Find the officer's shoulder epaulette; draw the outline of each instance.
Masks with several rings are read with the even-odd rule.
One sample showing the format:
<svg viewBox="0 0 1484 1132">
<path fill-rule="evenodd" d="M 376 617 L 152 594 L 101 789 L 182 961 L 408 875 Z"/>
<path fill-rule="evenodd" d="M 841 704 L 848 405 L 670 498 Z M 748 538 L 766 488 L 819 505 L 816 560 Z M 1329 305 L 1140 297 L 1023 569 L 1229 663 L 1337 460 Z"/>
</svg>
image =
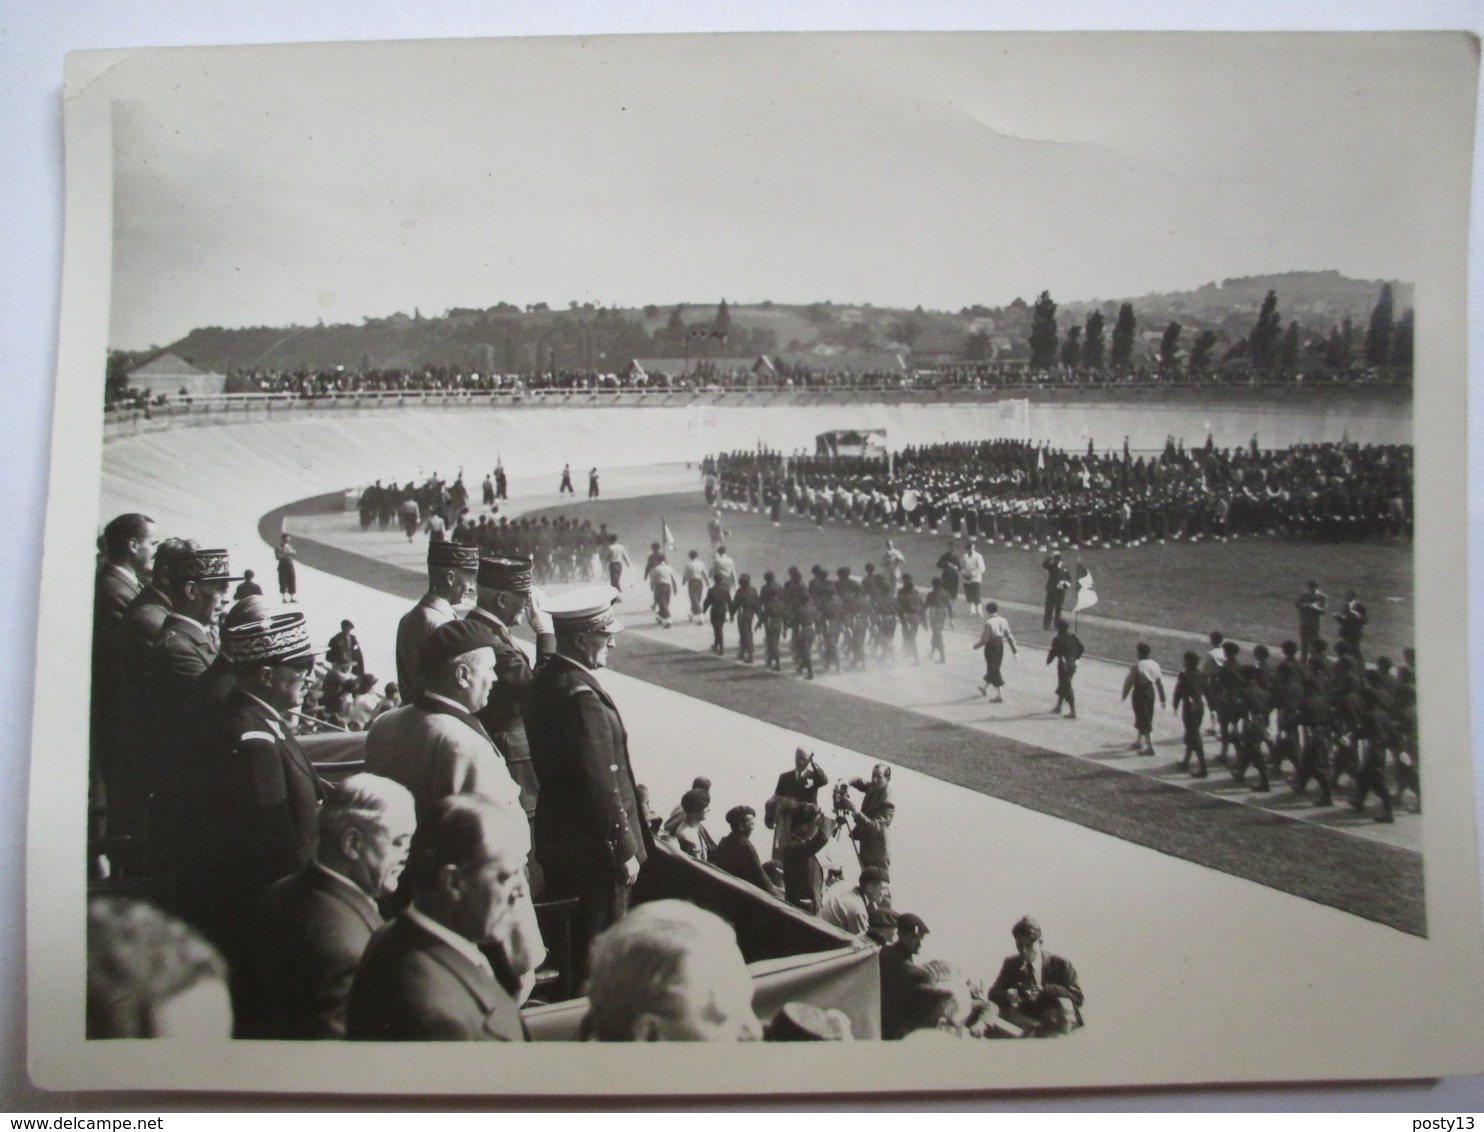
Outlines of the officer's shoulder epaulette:
<svg viewBox="0 0 1484 1132">
<path fill-rule="evenodd" d="M 238 739 L 238 745 L 254 741 L 262 741 L 272 744 L 277 742 L 277 737 L 268 731 L 251 730 L 242 733 Z"/>
</svg>

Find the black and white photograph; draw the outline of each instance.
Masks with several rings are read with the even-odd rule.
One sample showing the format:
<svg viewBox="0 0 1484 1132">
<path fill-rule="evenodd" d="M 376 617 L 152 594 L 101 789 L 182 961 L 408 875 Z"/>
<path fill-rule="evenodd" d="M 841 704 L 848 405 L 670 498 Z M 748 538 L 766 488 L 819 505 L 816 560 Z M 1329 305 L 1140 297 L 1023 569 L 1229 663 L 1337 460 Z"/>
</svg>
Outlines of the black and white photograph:
<svg viewBox="0 0 1484 1132">
<path fill-rule="evenodd" d="M 1464 33 L 883 32 L 507 38 L 82 52 L 66 61 L 67 237 L 33 719 L 28 899 L 30 1068 L 43 1087 L 488 1095 L 923 1092 L 1409 1079 L 1484 1072 L 1477 1006 L 1484 992 L 1466 617 L 1467 266 L 1479 45 Z M 849 1049 L 769 1050 L 782 1041 L 841 1042 Z"/>
</svg>

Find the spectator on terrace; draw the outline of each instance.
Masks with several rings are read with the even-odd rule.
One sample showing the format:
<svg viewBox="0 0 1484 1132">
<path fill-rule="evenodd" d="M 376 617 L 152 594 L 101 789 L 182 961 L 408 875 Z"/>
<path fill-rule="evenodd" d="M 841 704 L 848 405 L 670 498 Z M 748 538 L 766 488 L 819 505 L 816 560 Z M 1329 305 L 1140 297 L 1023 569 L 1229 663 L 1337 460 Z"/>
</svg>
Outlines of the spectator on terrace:
<svg viewBox="0 0 1484 1132">
<path fill-rule="evenodd" d="M 301 871 L 274 884 L 259 903 L 254 925 L 256 990 L 264 1002 L 263 1036 L 282 1039 L 344 1038 L 346 1006 L 354 974 L 372 934 L 384 924 L 375 901 L 394 892 L 407 859 L 415 827 L 413 798 L 405 788 L 386 778 L 364 773 L 353 775 L 329 789 L 319 815 L 316 857 Z"/>
<path fill-rule="evenodd" d="M 891 899 L 887 873 L 874 866 L 865 866 L 861 871 L 858 883 L 854 888 L 846 888 L 843 884 L 835 886 L 824 900 L 819 913 L 822 919 L 850 935 L 864 936 L 870 925 L 870 913 L 874 908 L 890 907 Z"/>
<path fill-rule="evenodd" d="M 87 919 L 86 1037 L 90 1039 L 127 1038 L 174 1038 L 192 1041 L 231 1038 L 233 1023 L 226 964 L 216 950 L 191 927 L 143 902 L 115 897 L 94 899 L 89 905 Z"/>
<path fill-rule="evenodd" d="M 589 1011 L 584 1028 L 597 1041 L 758 1041 L 763 1030 L 752 1008 L 753 984 L 730 925 L 716 916 L 682 900 L 661 900 L 640 905 L 593 940 L 588 990 Z"/>
<path fill-rule="evenodd" d="M 682 814 L 680 820 L 668 822 L 664 830 L 675 838 L 681 849 L 696 860 L 707 863 L 717 847 L 703 823 L 710 805 L 710 796 L 704 790 L 692 789 L 684 794 L 681 804 Z"/>
</svg>

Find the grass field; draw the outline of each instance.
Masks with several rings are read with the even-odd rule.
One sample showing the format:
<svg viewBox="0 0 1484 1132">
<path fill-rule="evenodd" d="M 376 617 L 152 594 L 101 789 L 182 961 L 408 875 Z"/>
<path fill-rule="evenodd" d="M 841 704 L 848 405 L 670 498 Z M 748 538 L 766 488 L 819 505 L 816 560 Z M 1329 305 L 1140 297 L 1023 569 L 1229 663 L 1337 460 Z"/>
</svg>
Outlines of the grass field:
<svg viewBox="0 0 1484 1132">
<path fill-rule="evenodd" d="M 1311 576 L 1319 582 L 1336 610 L 1347 588 L 1355 589 L 1371 614 L 1364 645 L 1368 660 L 1385 653 L 1399 660 L 1402 647 L 1413 644 L 1413 573 L 1411 544 L 1325 543 L 1277 538 L 1252 538 L 1223 543 L 1187 543 L 1084 551 L 1080 559 L 1094 577 L 1100 604 L 1079 619 L 1078 631 L 1090 654 L 1118 658 L 1130 656 L 1137 641 L 1147 639 L 1166 668 L 1178 668 L 1180 652 L 1201 645 L 1212 628 L 1241 641 L 1266 643 L 1275 650 L 1284 639 L 1297 638 L 1297 616 L 1293 603 Z M 789 565 L 798 565 L 806 575 L 816 562 L 831 571 L 848 563 L 858 575 L 866 560 L 879 560 L 885 538 L 892 537 L 906 556 L 909 573 L 925 589 L 948 537 L 838 525 L 816 529 L 810 522 L 787 517 L 778 529 L 764 515 L 724 510 L 729 552 L 759 585 L 764 570 L 775 569 L 781 582 Z M 534 514 L 575 513 L 620 533 L 640 568 L 652 542 L 658 541 L 661 521 L 667 522 L 678 544 L 671 558 L 678 565 L 692 547 L 709 556 L 708 509 L 699 492 L 587 503 Z M 985 597 L 1003 603 L 1016 635 L 1039 641 L 1044 584 L 1040 553 L 986 546 Z M 959 601 L 960 628 L 971 627 Z"/>
</svg>

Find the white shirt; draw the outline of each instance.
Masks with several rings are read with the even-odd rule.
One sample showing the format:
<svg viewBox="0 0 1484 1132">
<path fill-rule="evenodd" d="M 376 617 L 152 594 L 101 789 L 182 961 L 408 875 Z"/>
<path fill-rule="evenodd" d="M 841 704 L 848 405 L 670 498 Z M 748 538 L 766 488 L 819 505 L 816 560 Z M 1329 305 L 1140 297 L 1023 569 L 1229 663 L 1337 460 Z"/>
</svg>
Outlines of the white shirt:
<svg viewBox="0 0 1484 1132">
<path fill-rule="evenodd" d="M 982 580 L 986 569 L 984 557 L 976 551 L 964 555 L 962 563 L 961 577 L 966 582 L 978 582 Z"/>
<path fill-rule="evenodd" d="M 421 912 L 413 902 L 406 910 L 404 914 L 413 922 L 452 948 L 474 965 L 493 979 L 494 971 L 486 956 L 470 941 Z"/>
</svg>

